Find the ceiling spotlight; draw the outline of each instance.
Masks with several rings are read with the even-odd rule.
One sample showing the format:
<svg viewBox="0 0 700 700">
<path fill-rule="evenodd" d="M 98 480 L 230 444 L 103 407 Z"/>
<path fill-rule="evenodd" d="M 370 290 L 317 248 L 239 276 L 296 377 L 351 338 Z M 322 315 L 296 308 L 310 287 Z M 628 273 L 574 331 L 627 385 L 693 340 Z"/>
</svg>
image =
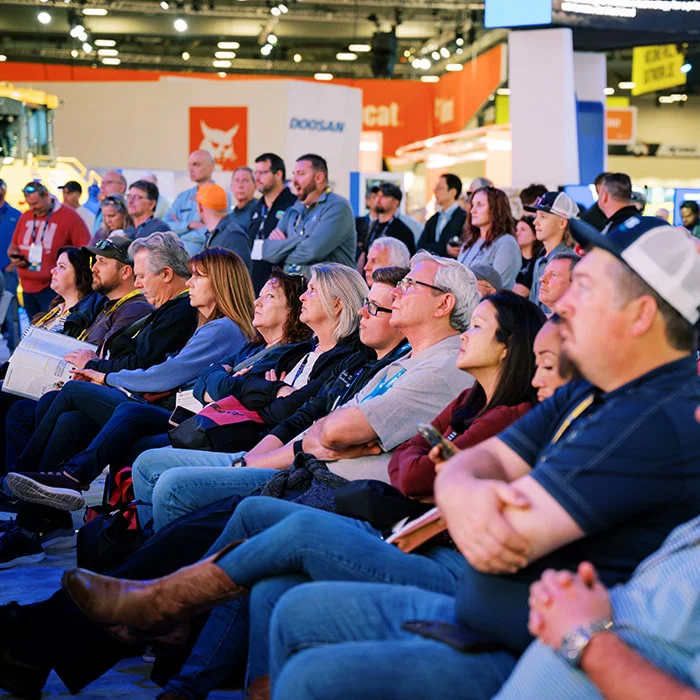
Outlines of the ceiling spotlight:
<svg viewBox="0 0 700 700">
<path fill-rule="evenodd" d="M 604 94 L 608 96 L 614 95 L 615 91 L 615 89 L 611 87 L 606 87 L 604 90 Z"/>
<path fill-rule="evenodd" d="M 178 18 L 174 20 L 173 25 L 176 31 L 181 33 L 187 31 L 188 27 L 188 24 L 186 20 L 182 18 Z"/>
<path fill-rule="evenodd" d="M 106 57 L 102 59 L 102 63 L 105 65 L 111 65 L 113 66 L 120 65 L 121 61 L 119 58 L 113 57 Z"/>
<path fill-rule="evenodd" d="M 76 38 L 78 37 L 85 32 L 85 30 L 84 26 L 80 24 L 76 24 L 71 28 L 69 33 L 72 38 Z"/>
<path fill-rule="evenodd" d="M 441 57 L 440 53 L 436 50 L 431 53 L 431 57 L 436 61 L 439 61 Z"/>
<path fill-rule="evenodd" d="M 411 64 L 413 68 L 418 69 L 421 67 L 421 59 L 417 58 L 414 58 Z"/>
<path fill-rule="evenodd" d="M 168 10 L 170 6 L 167 0 L 161 0 L 160 5 L 161 8 L 165 11 L 167 11 Z"/>
<path fill-rule="evenodd" d="M 213 60 L 212 65 L 217 68 L 230 68 L 231 66 L 231 61 L 229 60 Z"/>
<path fill-rule="evenodd" d="M 458 55 L 462 55 L 464 52 L 463 48 L 457 48 L 455 52 Z"/>
<path fill-rule="evenodd" d="M 51 15 L 47 12 L 43 11 L 38 13 L 37 18 L 39 22 L 45 25 L 49 24 L 52 20 Z"/>
<path fill-rule="evenodd" d="M 187 51 L 183 51 L 181 55 L 181 58 L 185 61 L 189 61 L 191 57 L 190 53 Z"/>
<path fill-rule="evenodd" d="M 261 47 L 260 51 L 263 56 L 269 56 L 273 49 L 273 46 L 269 44 L 266 44 Z"/>
<path fill-rule="evenodd" d="M 240 43 L 236 41 L 221 41 L 216 45 L 220 49 L 231 49 L 235 50 L 240 48 Z"/>
<path fill-rule="evenodd" d="M 445 70 L 449 72 L 459 72 L 463 70 L 463 64 L 459 63 L 450 63 L 445 65 Z"/>
<path fill-rule="evenodd" d="M 273 33 L 269 33 L 267 37 L 267 42 L 272 45 L 276 45 L 278 41 L 278 37 Z"/>
<path fill-rule="evenodd" d="M 353 61 L 357 60 L 358 56 L 356 53 L 350 52 L 338 52 L 336 55 L 336 59 L 340 61 Z"/>
<path fill-rule="evenodd" d="M 623 81 L 618 83 L 618 87 L 622 90 L 632 90 L 636 85 L 636 83 L 631 81 Z"/>
<path fill-rule="evenodd" d="M 686 61 L 681 67 L 680 70 L 681 73 L 685 74 L 689 73 L 692 69 L 694 67 L 690 63 Z"/>
<path fill-rule="evenodd" d="M 79 55 L 79 51 L 76 49 L 72 49 L 71 52 L 71 57 L 73 58 L 77 58 Z"/>
<path fill-rule="evenodd" d="M 108 10 L 104 8 L 86 8 L 82 10 L 82 14 L 86 16 L 105 16 L 108 14 Z"/>
<path fill-rule="evenodd" d="M 425 75 L 420 78 L 421 82 L 428 83 L 436 83 L 440 80 L 439 76 L 433 75 Z"/>
<path fill-rule="evenodd" d="M 86 42 L 82 44 L 82 48 L 85 53 L 87 54 L 91 54 L 93 50 L 93 49 L 92 45 L 87 42 Z"/>
<path fill-rule="evenodd" d="M 7 56 L 3 54 L 0 54 L 0 62 L 5 62 L 7 60 Z"/>
<path fill-rule="evenodd" d="M 281 13 L 280 9 L 276 6 L 272 6 L 274 7 L 270 8 L 270 13 L 275 17 L 279 17 Z"/>
<path fill-rule="evenodd" d="M 448 50 L 447 47 L 442 47 L 440 50 L 440 56 L 443 58 L 449 58 L 450 54 L 449 48 Z"/>
<path fill-rule="evenodd" d="M 295 55 L 294 53 L 293 59 L 295 63 L 300 63 L 302 60 L 302 55 L 298 53 L 296 53 Z"/>
<path fill-rule="evenodd" d="M 289 10 L 286 4 L 282 3 L 281 3 L 277 6 L 278 8 L 282 14 L 287 14 Z"/>
<path fill-rule="evenodd" d="M 430 59 L 426 58 L 424 58 L 420 60 L 420 68 L 423 70 L 429 70 L 432 64 L 431 63 Z"/>
<path fill-rule="evenodd" d="M 99 56 L 110 57 L 114 57 L 119 55 L 119 51 L 116 49 L 108 49 L 110 48 L 104 49 L 105 48 L 101 49 L 97 49 L 99 50 L 97 52 Z"/>
<path fill-rule="evenodd" d="M 455 41 L 455 42 L 458 47 L 462 47 L 464 44 L 464 39 L 462 36 L 458 35 Z"/>
<path fill-rule="evenodd" d="M 217 59 L 232 59 L 236 58 L 236 53 L 233 51 L 216 51 L 213 56 Z"/>
<path fill-rule="evenodd" d="M 221 71 L 217 73 L 218 77 L 223 79 L 227 77 L 227 73 L 223 71 Z"/>
<path fill-rule="evenodd" d="M 116 46 L 116 41 L 112 39 L 98 39 L 93 42 L 95 46 L 100 47 L 107 48 L 111 48 Z"/>
<path fill-rule="evenodd" d="M 371 45 L 367 44 L 350 44 L 348 47 L 348 51 L 356 53 L 365 53 L 371 51 Z"/>
<path fill-rule="evenodd" d="M 314 79 L 320 81 L 332 81 L 334 76 L 330 73 L 323 72 L 319 72 L 314 74 Z"/>
<path fill-rule="evenodd" d="M 46 3 L 50 0 L 40 0 L 40 2 L 45 3 Z"/>
</svg>

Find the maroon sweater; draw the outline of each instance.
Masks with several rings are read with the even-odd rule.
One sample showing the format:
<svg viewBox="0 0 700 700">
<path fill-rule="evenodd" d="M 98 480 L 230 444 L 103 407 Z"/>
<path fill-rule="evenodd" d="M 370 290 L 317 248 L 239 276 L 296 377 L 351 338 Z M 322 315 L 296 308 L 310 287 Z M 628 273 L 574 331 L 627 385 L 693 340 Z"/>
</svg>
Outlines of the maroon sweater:
<svg viewBox="0 0 700 700">
<path fill-rule="evenodd" d="M 424 438 L 418 434 L 395 449 L 391 458 L 388 469 L 392 485 L 407 496 L 419 498 L 432 496 L 435 477 L 435 465 L 428 457 L 431 448 Z M 514 406 L 497 406 L 476 417 L 468 429 L 454 438 L 451 442 L 460 450 L 471 447 L 499 433 L 530 410 L 531 404 L 527 402 Z M 432 425 L 445 437 L 454 432 L 451 422 L 454 413 L 465 404 L 472 389 L 467 389 L 454 400 L 432 421 Z"/>
</svg>

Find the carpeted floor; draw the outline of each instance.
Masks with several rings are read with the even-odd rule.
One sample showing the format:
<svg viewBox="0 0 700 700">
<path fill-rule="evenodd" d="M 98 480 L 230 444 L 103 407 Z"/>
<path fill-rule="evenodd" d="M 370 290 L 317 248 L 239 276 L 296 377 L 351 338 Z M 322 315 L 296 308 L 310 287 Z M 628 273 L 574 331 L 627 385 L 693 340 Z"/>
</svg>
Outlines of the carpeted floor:
<svg viewBox="0 0 700 700">
<path fill-rule="evenodd" d="M 44 698 L 79 698 L 117 700 L 122 698 L 126 700 L 143 700 L 155 698 L 160 689 L 149 680 L 151 666 L 139 658 L 125 660 L 84 690 L 79 696 L 72 696 L 55 674 L 51 675 L 45 689 Z M 0 604 L 15 600 L 21 603 L 28 603 L 46 599 L 58 588 L 63 570 L 75 566 L 75 549 L 50 556 L 36 564 L 0 571 Z M 87 496 L 88 503 L 93 504 L 100 502 L 102 496 L 104 481 L 101 477 L 93 485 Z M 236 692 L 218 691 L 208 696 L 213 700 L 231 700 L 243 698 L 241 694 Z M 78 512 L 73 514 L 76 526 L 82 523 L 82 512 Z M 12 514 L 0 512 L 0 520 L 10 518 Z M 0 700 L 12 697 L 0 690 Z"/>
</svg>

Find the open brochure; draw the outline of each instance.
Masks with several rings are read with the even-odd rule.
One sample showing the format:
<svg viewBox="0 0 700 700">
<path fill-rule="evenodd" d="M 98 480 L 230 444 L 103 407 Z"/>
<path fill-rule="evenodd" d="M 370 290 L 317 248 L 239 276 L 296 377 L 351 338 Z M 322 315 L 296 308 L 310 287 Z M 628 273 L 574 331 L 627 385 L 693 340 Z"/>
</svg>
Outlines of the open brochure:
<svg viewBox="0 0 700 700">
<path fill-rule="evenodd" d="M 30 327 L 10 358 L 9 366 L 2 387 L 2 391 L 33 399 L 37 399 L 47 392 L 59 389 L 71 378 L 71 371 L 75 368 L 63 359 L 68 352 L 84 349 L 96 351 L 96 346 L 75 339 L 68 336 L 34 327 Z"/>
<path fill-rule="evenodd" d="M 447 529 L 445 524 L 437 508 L 433 508 L 425 513 L 421 516 L 407 522 L 396 529 L 392 533 L 386 540 L 387 543 L 393 544 L 406 553 L 413 551 L 426 542 Z"/>
</svg>

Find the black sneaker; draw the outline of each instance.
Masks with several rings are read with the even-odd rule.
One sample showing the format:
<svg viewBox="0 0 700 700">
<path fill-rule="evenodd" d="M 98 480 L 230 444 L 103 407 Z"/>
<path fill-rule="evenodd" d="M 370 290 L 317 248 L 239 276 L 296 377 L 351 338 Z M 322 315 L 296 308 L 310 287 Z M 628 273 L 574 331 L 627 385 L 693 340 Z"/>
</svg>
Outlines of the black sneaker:
<svg viewBox="0 0 700 700">
<path fill-rule="evenodd" d="M 18 565 L 36 563 L 43 560 L 46 556 L 42 548 L 40 540 L 38 536 L 30 536 L 18 527 L 15 527 L 6 531 L 4 535 L 0 538 L 0 570 L 11 568 Z"/>
<path fill-rule="evenodd" d="M 0 537 L 6 532 L 14 528 L 15 524 L 15 518 L 11 518 L 7 520 L 0 521 Z"/>
<path fill-rule="evenodd" d="M 24 501 L 50 506 L 65 511 L 72 511 L 81 509 L 86 505 L 80 488 L 80 484 L 64 474 L 58 472 L 13 473 L 6 475 L 6 485 L 17 497 Z"/>
<path fill-rule="evenodd" d="M 0 651 L 0 688 L 10 693 L 11 696 L 28 700 L 40 700 L 44 686 L 48 677 L 50 670 L 22 657 L 11 648 L 5 648 Z"/>
</svg>

